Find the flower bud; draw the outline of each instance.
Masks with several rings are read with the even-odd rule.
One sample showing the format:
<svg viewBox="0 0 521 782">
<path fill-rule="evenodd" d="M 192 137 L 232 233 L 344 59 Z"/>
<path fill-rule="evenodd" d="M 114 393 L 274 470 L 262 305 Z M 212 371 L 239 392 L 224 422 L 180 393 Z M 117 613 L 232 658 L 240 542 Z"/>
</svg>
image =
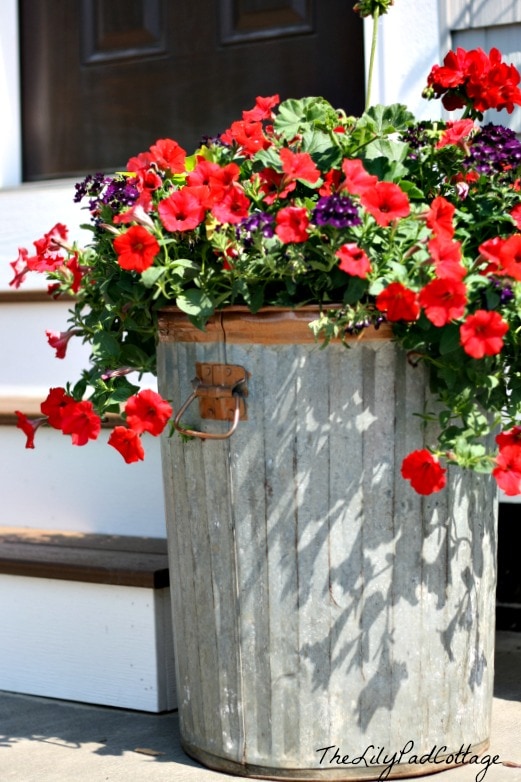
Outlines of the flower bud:
<svg viewBox="0 0 521 782">
<path fill-rule="evenodd" d="M 389 8 L 394 4 L 394 0 L 360 0 L 355 5 L 353 10 L 361 16 L 362 18 L 370 16 L 374 18 L 375 14 L 380 15 L 386 14 Z"/>
</svg>

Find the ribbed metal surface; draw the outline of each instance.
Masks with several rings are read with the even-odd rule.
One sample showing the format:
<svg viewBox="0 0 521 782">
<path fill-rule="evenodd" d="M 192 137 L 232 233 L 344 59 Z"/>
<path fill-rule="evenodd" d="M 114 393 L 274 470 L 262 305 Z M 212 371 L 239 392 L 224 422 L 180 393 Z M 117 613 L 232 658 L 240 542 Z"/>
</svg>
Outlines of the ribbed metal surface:
<svg viewBox="0 0 521 782">
<path fill-rule="evenodd" d="M 493 680 L 495 565 L 495 493 L 489 478 L 454 475 L 445 491 L 422 500 L 399 476 L 402 457 L 423 444 L 422 424 L 416 413 L 425 407 L 423 369 L 409 367 L 405 355 L 389 341 L 360 342 L 348 350 L 336 343 L 323 350 L 315 345 L 260 345 L 165 342 L 159 346 L 161 392 L 178 407 L 190 391 L 196 361 L 219 361 L 242 365 L 250 372 L 247 420 L 228 441 L 182 441 L 178 434 L 164 440 L 165 481 L 182 740 L 189 751 L 210 765 L 240 774 L 299 779 L 377 779 L 383 767 L 329 763 L 331 751 L 321 763 L 321 748 L 332 746 L 354 759 L 371 745 L 391 755 L 411 740 L 418 756 L 440 746 L 454 753 L 463 745 L 487 745 Z M 226 423 L 200 421 L 195 406 L 187 414 L 186 424 L 214 431 L 226 429 Z M 426 773 L 429 765 L 409 765 L 400 775 Z"/>
</svg>

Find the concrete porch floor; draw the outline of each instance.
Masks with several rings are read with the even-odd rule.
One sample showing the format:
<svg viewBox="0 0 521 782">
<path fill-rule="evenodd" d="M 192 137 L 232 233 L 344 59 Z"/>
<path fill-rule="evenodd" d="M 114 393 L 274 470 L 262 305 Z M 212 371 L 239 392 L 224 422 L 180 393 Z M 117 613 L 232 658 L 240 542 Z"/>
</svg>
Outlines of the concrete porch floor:
<svg viewBox="0 0 521 782">
<path fill-rule="evenodd" d="M 238 779 L 234 776 L 208 770 L 186 756 L 180 748 L 177 712 L 159 715 L 93 706 L 2 692 L 0 696 L 0 780 L 19 782 L 167 782 L 215 782 Z M 446 782 L 521 782 L 521 633 L 497 632 L 495 691 L 491 742 L 487 755 L 499 755 L 498 764 L 488 767 L 476 765 L 455 767 L 430 776 L 414 776 L 415 780 L 427 779 Z"/>
</svg>

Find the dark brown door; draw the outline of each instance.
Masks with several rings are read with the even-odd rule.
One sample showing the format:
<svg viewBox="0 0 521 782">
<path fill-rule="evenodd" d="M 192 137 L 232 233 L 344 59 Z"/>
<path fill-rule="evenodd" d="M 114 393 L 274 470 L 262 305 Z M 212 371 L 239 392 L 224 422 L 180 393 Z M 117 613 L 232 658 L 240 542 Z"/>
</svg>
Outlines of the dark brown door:
<svg viewBox="0 0 521 782">
<path fill-rule="evenodd" d="M 171 137 L 191 151 L 204 135 L 215 135 L 253 104 L 256 96 L 279 93 L 281 98 L 321 95 L 352 113 L 360 111 L 363 100 L 363 28 L 350 0 L 20 0 L 24 169 L 24 179 L 30 180 L 118 169 L 131 156 L 145 150 L 158 138 Z"/>
</svg>

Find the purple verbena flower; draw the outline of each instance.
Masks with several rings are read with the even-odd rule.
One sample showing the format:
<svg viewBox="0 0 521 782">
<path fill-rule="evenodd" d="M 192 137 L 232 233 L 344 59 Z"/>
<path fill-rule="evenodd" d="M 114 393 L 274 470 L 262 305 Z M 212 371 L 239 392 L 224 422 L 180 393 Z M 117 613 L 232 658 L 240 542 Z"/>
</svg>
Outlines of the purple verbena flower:
<svg viewBox="0 0 521 782">
<path fill-rule="evenodd" d="M 481 174 L 494 174 L 518 168 L 521 164 L 521 141 L 518 140 L 514 131 L 503 126 L 490 123 L 481 128 L 472 140 L 469 155 L 464 162 L 465 167 L 472 169 Z"/>
<path fill-rule="evenodd" d="M 361 224 L 361 219 L 358 213 L 358 209 L 349 197 L 338 194 L 321 197 L 313 210 L 312 219 L 317 226 L 324 226 L 328 225 L 338 229 L 352 227 Z"/>
<path fill-rule="evenodd" d="M 237 239 L 241 240 L 245 247 L 251 246 L 254 234 L 259 233 L 266 238 L 271 238 L 274 234 L 274 221 L 272 216 L 263 212 L 256 212 L 243 219 L 236 227 L 236 233 Z"/>
</svg>

